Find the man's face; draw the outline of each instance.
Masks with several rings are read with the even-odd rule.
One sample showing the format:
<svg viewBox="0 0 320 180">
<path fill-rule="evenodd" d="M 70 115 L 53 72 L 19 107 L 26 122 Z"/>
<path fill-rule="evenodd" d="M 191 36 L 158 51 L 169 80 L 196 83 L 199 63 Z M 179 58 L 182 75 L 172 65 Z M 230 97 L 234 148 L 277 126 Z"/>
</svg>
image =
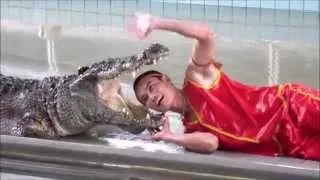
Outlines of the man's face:
<svg viewBox="0 0 320 180">
<path fill-rule="evenodd" d="M 169 111 L 172 106 L 173 101 L 176 95 L 177 91 L 176 89 L 171 82 L 165 75 L 159 74 L 151 74 L 142 78 L 138 83 L 136 87 L 135 92 L 137 99 L 143 104 L 149 108 L 162 112 Z"/>
</svg>

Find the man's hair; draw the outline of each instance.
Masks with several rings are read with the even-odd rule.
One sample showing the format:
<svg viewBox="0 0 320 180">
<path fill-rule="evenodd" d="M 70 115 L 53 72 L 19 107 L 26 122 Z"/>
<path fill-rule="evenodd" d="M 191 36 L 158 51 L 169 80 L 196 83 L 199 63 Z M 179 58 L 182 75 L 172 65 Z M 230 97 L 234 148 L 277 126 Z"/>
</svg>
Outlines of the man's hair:
<svg viewBox="0 0 320 180">
<path fill-rule="evenodd" d="M 135 92 L 136 90 L 136 88 L 139 82 L 140 81 L 145 77 L 152 74 L 157 74 L 161 75 L 162 73 L 158 71 L 154 70 L 151 70 L 147 71 L 139 75 L 135 80 L 133 84 L 133 88 Z"/>
</svg>

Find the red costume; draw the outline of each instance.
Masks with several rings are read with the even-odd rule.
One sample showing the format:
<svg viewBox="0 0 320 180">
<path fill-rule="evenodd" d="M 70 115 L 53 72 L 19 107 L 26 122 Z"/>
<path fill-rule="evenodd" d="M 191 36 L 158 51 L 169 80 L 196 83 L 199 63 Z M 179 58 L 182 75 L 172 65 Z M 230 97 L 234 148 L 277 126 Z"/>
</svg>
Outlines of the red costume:
<svg viewBox="0 0 320 180">
<path fill-rule="evenodd" d="M 219 147 L 224 150 L 231 150 L 241 152 L 275 156 L 285 156 L 298 157 L 308 159 L 320 160 L 320 91 L 307 88 L 297 84 L 286 84 L 267 87 L 259 87 L 249 86 L 230 79 L 226 74 L 217 69 L 216 72 L 217 78 L 211 86 L 205 87 L 198 84 L 190 79 L 186 78 L 183 89 L 193 113 L 186 114 L 183 120 L 186 129 L 186 133 L 197 131 L 210 132 L 217 136 L 219 140 Z"/>
</svg>

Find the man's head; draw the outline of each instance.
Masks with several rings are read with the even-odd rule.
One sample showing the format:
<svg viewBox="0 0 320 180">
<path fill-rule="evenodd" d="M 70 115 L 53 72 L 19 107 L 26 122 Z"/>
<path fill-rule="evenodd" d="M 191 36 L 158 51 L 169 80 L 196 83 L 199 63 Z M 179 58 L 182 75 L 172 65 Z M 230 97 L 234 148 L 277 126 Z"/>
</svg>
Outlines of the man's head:
<svg viewBox="0 0 320 180">
<path fill-rule="evenodd" d="M 171 81 L 166 75 L 159 72 L 157 71 L 151 70 L 143 73 L 136 78 L 134 84 L 134 89 L 137 99 L 143 104 L 149 108 L 159 111 L 164 112 L 170 110 L 174 106 L 173 104 L 177 96 L 178 91 L 175 87 Z"/>
<path fill-rule="evenodd" d="M 125 96 L 123 91 L 123 87 L 121 85 L 119 80 L 100 80 L 97 86 L 97 91 L 100 98 L 100 102 L 102 102 L 110 112 L 114 111 L 122 115 L 112 119 L 108 120 L 108 124 L 112 124 L 116 125 L 124 130 L 134 134 L 140 133 L 144 130 L 148 128 L 149 129 L 154 129 L 159 127 L 163 124 L 161 120 L 162 118 L 162 114 L 150 112 L 146 107 L 136 103 L 130 98 Z"/>
</svg>

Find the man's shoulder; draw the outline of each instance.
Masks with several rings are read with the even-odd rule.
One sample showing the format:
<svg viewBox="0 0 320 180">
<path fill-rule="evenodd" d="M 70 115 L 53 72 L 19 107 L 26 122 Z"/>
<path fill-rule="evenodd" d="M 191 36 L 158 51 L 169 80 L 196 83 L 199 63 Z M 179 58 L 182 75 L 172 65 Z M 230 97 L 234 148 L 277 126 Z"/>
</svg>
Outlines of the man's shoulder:
<svg viewBox="0 0 320 180">
<path fill-rule="evenodd" d="M 185 74 L 185 79 L 187 79 L 195 82 L 202 85 L 211 84 L 217 77 L 217 73 L 219 70 L 212 64 L 209 65 L 205 67 L 201 67 L 197 66 L 190 62 L 186 69 Z"/>
</svg>

